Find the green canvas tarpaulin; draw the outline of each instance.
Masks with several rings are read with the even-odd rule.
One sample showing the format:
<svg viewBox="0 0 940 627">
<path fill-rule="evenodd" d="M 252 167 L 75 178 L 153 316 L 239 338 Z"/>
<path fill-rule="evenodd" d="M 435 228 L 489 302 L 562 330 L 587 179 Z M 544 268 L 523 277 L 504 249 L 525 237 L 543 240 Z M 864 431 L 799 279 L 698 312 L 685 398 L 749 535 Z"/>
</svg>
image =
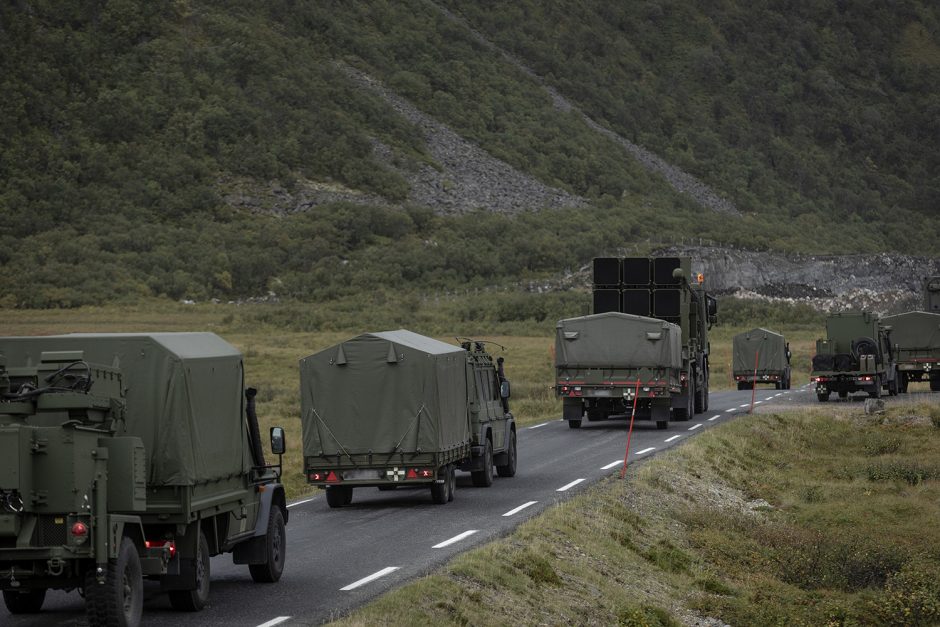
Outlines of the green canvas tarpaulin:
<svg viewBox="0 0 940 627">
<path fill-rule="evenodd" d="M 658 319 L 614 312 L 610 312 L 560 320 L 556 325 L 555 359 L 557 367 L 573 369 L 584 368 L 681 368 L 681 328 L 677 325 Z"/>
<path fill-rule="evenodd" d="M 755 328 L 733 337 L 733 373 L 746 372 L 753 373 L 755 368 L 755 357 L 758 361 L 757 367 L 760 372 L 769 371 L 782 371 L 787 368 L 786 343 L 784 336 L 769 330 L 761 328 Z"/>
<path fill-rule="evenodd" d="M 928 312 L 914 311 L 886 317 L 882 319 L 883 323 L 891 327 L 890 337 L 892 345 L 898 347 L 902 352 L 926 356 L 940 357 L 940 314 Z"/>
<path fill-rule="evenodd" d="M 468 385 L 467 353 L 464 349 L 404 330 L 363 334 L 302 359 L 300 363 L 301 404 L 303 434 L 303 452 L 305 456 L 406 452 L 432 453 L 451 449 L 469 442 Z"/>
<path fill-rule="evenodd" d="M 126 390 L 126 434 L 140 437 L 146 449 L 148 465 L 148 484 L 154 486 L 191 485 L 247 472 L 251 466 L 243 404 L 243 373 L 242 356 L 234 347 L 212 333 L 152 333 L 148 334 L 74 334 L 55 336 L 0 338 L 0 353 L 6 357 L 8 367 L 37 365 L 43 351 L 83 351 L 84 361 L 120 368 Z"/>
</svg>

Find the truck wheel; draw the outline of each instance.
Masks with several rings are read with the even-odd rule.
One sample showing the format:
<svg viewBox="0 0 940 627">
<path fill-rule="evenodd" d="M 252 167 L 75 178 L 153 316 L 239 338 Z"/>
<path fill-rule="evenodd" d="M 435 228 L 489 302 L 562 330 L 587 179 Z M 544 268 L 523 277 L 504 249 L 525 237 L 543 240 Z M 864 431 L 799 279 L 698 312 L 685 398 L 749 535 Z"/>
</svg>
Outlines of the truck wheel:
<svg viewBox="0 0 940 627">
<path fill-rule="evenodd" d="M 327 486 L 326 491 L 326 500 L 330 508 L 337 508 L 347 506 L 352 502 L 352 488 L 345 486 Z"/>
<path fill-rule="evenodd" d="M 475 471 L 471 473 L 473 485 L 477 487 L 488 487 L 492 485 L 493 479 L 493 449 L 491 440 L 488 437 L 486 440 L 483 463 L 483 470 Z"/>
<path fill-rule="evenodd" d="M 664 430 L 668 428 L 668 420 L 664 421 L 657 421 L 656 424 L 656 428 L 660 430 Z"/>
<path fill-rule="evenodd" d="M 838 392 L 838 396 L 841 400 L 845 400 L 847 398 L 848 394 L 848 392 L 846 391 L 840 391 Z"/>
<path fill-rule="evenodd" d="M 817 394 L 817 398 L 819 402 L 826 402 L 829 400 L 830 392 L 818 392 Z"/>
<path fill-rule="evenodd" d="M 929 383 L 931 392 L 932 391 L 940 391 L 940 378 L 931 378 Z"/>
<path fill-rule="evenodd" d="M 569 418 L 568 423 L 569 428 L 573 429 L 577 429 L 581 427 L 582 422 L 580 419 L 576 420 L 570 419 Z"/>
<path fill-rule="evenodd" d="M 898 374 L 899 378 L 899 393 L 908 393 L 908 381 L 906 373 L 902 372 Z"/>
<path fill-rule="evenodd" d="M 899 380 L 898 382 L 899 375 L 895 370 L 895 375 L 893 379 L 888 383 L 888 390 L 889 396 L 897 396 L 899 393 Z"/>
<path fill-rule="evenodd" d="M 453 501 L 455 497 L 456 489 L 456 465 L 452 464 L 450 467 L 450 470 L 448 474 L 448 480 L 450 484 L 450 491 L 448 500 Z"/>
<path fill-rule="evenodd" d="M 195 572 L 195 588 L 191 590 L 173 590 L 168 592 L 170 604 L 175 610 L 193 612 L 202 610 L 208 602 L 210 590 L 210 555 L 208 543 L 204 533 L 200 529 L 196 555 L 193 565 Z"/>
<path fill-rule="evenodd" d="M 505 465 L 499 466 L 496 467 L 497 473 L 500 477 L 513 477 L 516 472 L 517 458 L 516 435 L 514 431 L 510 431 L 509 444 L 507 451 L 507 461 Z"/>
<path fill-rule="evenodd" d="M 690 380 L 689 384 L 685 407 L 674 408 L 672 414 L 673 419 L 680 421 L 684 421 L 688 420 L 693 416 L 694 408 L 694 396 L 695 392 L 694 385 Z"/>
<path fill-rule="evenodd" d="M 869 391 L 869 397 L 877 399 L 881 397 L 882 385 L 880 375 L 876 375 L 873 382 L 871 391 Z"/>
<path fill-rule="evenodd" d="M 260 583 L 273 583 L 279 580 L 283 572 L 286 555 L 286 536 L 285 525 L 282 512 L 279 506 L 272 504 L 265 539 L 264 537 L 267 559 L 263 564 L 249 564 L 249 571 L 253 581 Z"/>
<path fill-rule="evenodd" d="M 105 579 L 104 583 L 98 583 L 95 566 L 86 571 L 84 586 L 87 616 L 90 625 L 99 626 L 136 627 L 140 622 L 143 604 L 143 589 L 141 565 L 136 547 L 129 538 L 125 537 L 121 539 L 117 560 L 109 560 L 106 566 Z"/>
<path fill-rule="evenodd" d="M 3 590 L 3 596 L 4 602 L 8 610 L 12 614 L 28 614 L 40 612 L 46 593 L 46 589 L 34 589 L 26 591 Z"/>
<path fill-rule="evenodd" d="M 431 484 L 430 489 L 432 500 L 435 504 L 446 504 L 450 499 L 450 466 L 446 465 L 438 472 L 441 483 L 435 483 Z"/>
</svg>

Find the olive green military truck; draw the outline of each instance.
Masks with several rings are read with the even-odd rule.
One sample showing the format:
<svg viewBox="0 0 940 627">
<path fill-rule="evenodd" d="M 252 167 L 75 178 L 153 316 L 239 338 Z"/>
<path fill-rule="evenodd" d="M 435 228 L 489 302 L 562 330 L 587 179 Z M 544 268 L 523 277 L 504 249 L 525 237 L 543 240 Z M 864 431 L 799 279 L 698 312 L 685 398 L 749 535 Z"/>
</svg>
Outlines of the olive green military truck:
<svg viewBox="0 0 940 627">
<path fill-rule="evenodd" d="M 940 391 L 940 313 L 921 311 L 914 311 L 886 317 L 882 321 L 891 327 L 891 340 L 894 347 L 898 370 L 900 391 L 906 393 L 910 382 L 929 382 L 931 391 Z"/>
<path fill-rule="evenodd" d="M 494 360 L 481 341 L 465 341 L 458 347 L 405 330 L 363 334 L 300 360 L 300 372 L 304 467 L 308 483 L 325 489 L 328 506 L 339 507 L 351 504 L 354 488 L 377 487 L 382 490 L 428 486 L 434 503 L 443 504 L 455 498 L 456 470 L 471 471 L 474 486 L 491 486 L 494 466 L 499 476 L 510 477 L 517 471 L 516 424 L 507 404 L 510 393 L 501 358 Z"/>
<path fill-rule="evenodd" d="M 680 326 L 657 319 L 614 312 L 609 312 L 558 321 L 556 328 L 555 353 L 556 382 L 555 393 L 563 401 L 563 417 L 572 429 L 580 427 L 584 416 L 590 421 L 604 420 L 612 415 L 631 414 L 636 408 L 635 419 L 654 421 L 658 428 L 667 428 L 674 397 L 681 393 L 682 353 L 682 335 Z"/>
<path fill-rule="evenodd" d="M 879 398 L 884 391 L 895 396 L 899 391 L 899 379 L 891 337 L 891 330 L 875 314 L 868 312 L 847 312 L 832 314 L 826 320 L 827 337 L 816 341 L 816 354 L 812 360 L 811 382 L 815 384 L 815 391 L 820 402 L 828 401 L 831 393 L 835 391 L 842 400 L 854 392 L 863 391 L 873 398 Z"/>
<path fill-rule="evenodd" d="M 593 260 L 593 314 L 615 312 L 659 319 L 679 326 L 681 330 L 681 353 L 680 392 L 672 395 L 672 417 L 678 420 L 685 420 L 708 409 L 710 344 L 708 334 L 712 324 L 717 323 L 717 300 L 705 291 L 703 275 L 692 273 L 692 260 L 688 257 L 600 257 Z M 569 426 L 576 427 L 574 404 L 569 402 Z"/>
<path fill-rule="evenodd" d="M 0 338 L 0 586 L 7 609 L 14 614 L 40 612 L 47 589 L 79 590 L 84 597 L 90 625 L 137 625 L 142 615 L 143 579 L 157 581 L 176 610 L 200 610 L 209 598 L 210 556 L 231 551 L 237 564 L 247 564 L 252 580 L 273 583 L 280 578 L 285 561 L 287 512 L 279 467 L 265 464 L 254 411 L 253 390 L 244 388 L 242 358 L 236 349 L 212 333 L 155 333 L 151 334 L 78 334 L 61 336 Z M 283 430 L 273 428 L 272 452 L 283 453 Z"/>
<path fill-rule="evenodd" d="M 924 279 L 923 287 L 924 305 L 924 311 L 940 314 L 940 276 L 931 276 Z"/>
<path fill-rule="evenodd" d="M 739 390 L 752 389 L 757 384 L 772 384 L 777 389 L 790 389 L 791 377 L 790 359 L 791 355 L 788 344 L 783 336 L 763 328 L 756 328 L 733 336 L 732 374 Z"/>
</svg>

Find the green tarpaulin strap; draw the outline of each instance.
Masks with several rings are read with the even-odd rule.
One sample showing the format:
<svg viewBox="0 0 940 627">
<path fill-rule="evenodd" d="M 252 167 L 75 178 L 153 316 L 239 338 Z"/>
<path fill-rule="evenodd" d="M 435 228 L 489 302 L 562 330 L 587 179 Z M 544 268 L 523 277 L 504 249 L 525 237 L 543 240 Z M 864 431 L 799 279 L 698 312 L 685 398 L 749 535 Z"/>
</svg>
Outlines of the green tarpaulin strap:
<svg viewBox="0 0 940 627">
<path fill-rule="evenodd" d="M 343 452 L 350 460 L 354 464 L 352 465 L 357 465 L 351 456 L 342 444 L 336 437 L 332 432 L 329 427 L 321 417 L 320 417 L 315 408 L 311 408 L 312 413 L 316 416 L 319 422 L 325 427 L 329 434 L 334 440 Z"/>
</svg>

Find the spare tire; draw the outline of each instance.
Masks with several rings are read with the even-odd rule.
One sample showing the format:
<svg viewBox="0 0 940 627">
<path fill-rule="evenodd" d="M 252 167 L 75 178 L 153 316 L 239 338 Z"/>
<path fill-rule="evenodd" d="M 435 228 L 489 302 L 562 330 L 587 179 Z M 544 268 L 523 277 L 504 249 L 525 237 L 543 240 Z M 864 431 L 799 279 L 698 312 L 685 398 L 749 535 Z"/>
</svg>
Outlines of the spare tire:
<svg viewBox="0 0 940 627">
<path fill-rule="evenodd" d="M 833 355 L 827 354 L 817 354 L 812 359 L 812 367 L 814 371 L 832 371 L 834 362 Z"/>
<path fill-rule="evenodd" d="M 848 371 L 852 371 L 856 369 L 857 360 L 853 358 L 853 356 L 849 354 L 838 354 L 833 356 L 834 360 L 834 365 L 833 370 L 845 372 Z"/>
<path fill-rule="evenodd" d="M 861 355 L 878 355 L 878 345 L 873 339 L 866 337 L 862 337 L 853 341 L 851 347 L 853 357 L 858 360 Z"/>
</svg>

